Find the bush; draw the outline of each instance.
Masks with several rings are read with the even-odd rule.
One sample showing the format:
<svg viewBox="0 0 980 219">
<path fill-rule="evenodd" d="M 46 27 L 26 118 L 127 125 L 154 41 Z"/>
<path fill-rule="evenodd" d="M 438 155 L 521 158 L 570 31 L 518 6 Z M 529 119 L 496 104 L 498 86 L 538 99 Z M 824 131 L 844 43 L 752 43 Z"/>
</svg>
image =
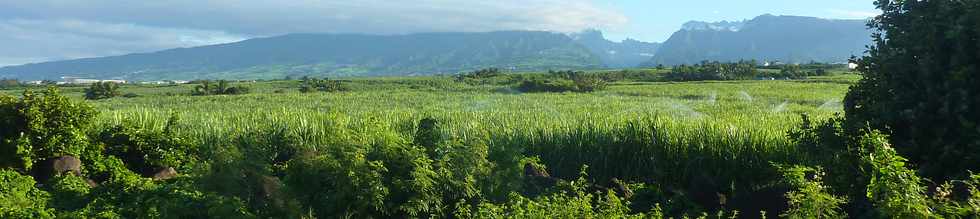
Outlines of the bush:
<svg viewBox="0 0 980 219">
<path fill-rule="evenodd" d="M 847 94 L 845 105 L 848 120 L 858 124 L 869 124 L 874 128 L 883 130 L 891 136 L 891 143 L 900 154 L 910 159 L 911 163 L 919 165 L 924 175 L 936 181 L 966 176 L 968 171 L 980 171 L 980 98 L 980 67 L 977 61 L 980 56 L 980 32 L 976 31 L 980 26 L 980 1 L 909 1 L 883 0 L 875 2 L 884 13 L 872 21 L 870 26 L 880 32 L 873 36 L 875 44 L 868 50 L 869 55 L 856 61 L 859 65 L 858 69 L 864 76 Z"/>
<path fill-rule="evenodd" d="M 351 91 L 350 87 L 338 80 L 321 79 L 311 78 L 303 78 L 302 84 L 300 88 L 300 92 L 307 93 L 316 91 L 323 92 L 332 92 Z"/>
<path fill-rule="evenodd" d="M 575 91 L 576 87 L 574 83 L 570 80 L 558 79 L 532 79 L 523 81 L 515 88 L 522 92 L 566 92 Z"/>
<path fill-rule="evenodd" d="M 59 174 L 59 175 L 49 180 L 46 184 L 47 190 L 51 192 L 52 196 L 51 202 L 52 206 L 59 210 L 66 211 L 76 210 L 85 206 L 88 201 L 87 197 L 92 187 L 87 183 L 85 178 L 71 174 Z"/>
<path fill-rule="evenodd" d="M 140 129 L 127 124 L 108 127 L 100 132 L 98 141 L 106 146 L 106 151 L 108 155 L 116 156 L 123 161 L 130 170 L 146 175 L 151 174 L 161 168 L 172 167 L 179 170 L 184 169 L 196 159 L 192 155 L 198 153 L 192 143 L 178 136 L 167 129 L 159 130 Z"/>
<path fill-rule="evenodd" d="M 503 74 L 499 69 L 495 68 L 488 68 L 466 73 L 461 73 L 454 76 L 456 82 L 460 82 L 472 85 L 502 84 L 507 82 L 509 79 L 506 74 Z"/>
<path fill-rule="evenodd" d="M 845 198 L 839 197 L 832 194 L 822 183 L 822 179 L 824 175 L 823 171 L 818 168 L 811 168 L 803 166 L 777 166 L 783 176 L 783 183 L 789 185 L 793 190 L 787 193 L 786 196 L 790 208 L 780 216 L 787 218 L 846 218 L 847 214 L 843 210 L 843 205 L 847 202 Z"/>
<path fill-rule="evenodd" d="M 0 218 L 54 218 L 54 211 L 46 206 L 50 196 L 47 192 L 40 190 L 35 187 L 35 182 L 33 178 L 29 176 L 24 176 L 14 171 L 6 169 L 0 169 Z"/>
<path fill-rule="evenodd" d="M 85 98 L 90 100 L 105 99 L 112 98 L 120 95 L 118 90 L 120 86 L 116 83 L 112 82 L 97 82 L 92 84 L 91 84 L 89 88 L 85 89 Z"/>
<path fill-rule="evenodd" d="M 549 74 L 549 78 L 526 79 L 522 81 L 517 85 L 516 89 L 522 92 L 591 92 L 604 89 L 607 85 L 606 81 L 594 74 L 587 74 L 583 72 L 567 71 L 551 71 Z"/>
<path fill-rule="evenodd" d="M 736 63 L 727 63 L 702 61 L 702 63 L 691 66 L 686 65 L 676 66 L 672 68 L 671 72 L 665 75 L 665 79 L 671 81 L 690 81 L 713 80 L 738 80 L 753 79 L 759 74 L 756 68 L 759 65 L 754 61 L 740 61 Z"/>
<path fill-rule="evenodd" d="M 860 146 L 868 151 L 862 160 L 870 166 L 871 179 L 868 185 L 867 195 L 882 216 L 889 218 L 928 218 L 934 216 L 926 199 L 925 188 L 922 184 L 922 180 L 916 175 L 915 171 L 907 167 L 905 158 L 900 156 L 889 146 L 885 137 L 879 133 L 873 132 L 861 137 Z"/>
<path fill-rule="evenodd" d="M 206 80 L 202 80 L 204 81 L 195 82 L 200 84 L 195 87 L 192 93 L 194 95 L 202 96 L 211 95 L 232 95 L 245 94 L 249 92 L 249 88 L 242 86 L 231 86 L 231 83 L 225 80 L 220 80 L 216 83 Z"/>
<path fill-rule="evenodd" d="M 38 161 L 59 156 L 80 156 L 89 144 L 85 131 L 96 113 L 93 108 L 83 103 L 77 103 L 60 94 L 58 90 L 52 87 L 42 93 L 35 93 L 29 90 L 24 92 L 23 96 L 19 99 L 10 96 L 0 95 L 0 128 L 0 152 L 0 168 L 10 167 L 25 171 L 30 170 L 33 164 Z"/>
</svg>

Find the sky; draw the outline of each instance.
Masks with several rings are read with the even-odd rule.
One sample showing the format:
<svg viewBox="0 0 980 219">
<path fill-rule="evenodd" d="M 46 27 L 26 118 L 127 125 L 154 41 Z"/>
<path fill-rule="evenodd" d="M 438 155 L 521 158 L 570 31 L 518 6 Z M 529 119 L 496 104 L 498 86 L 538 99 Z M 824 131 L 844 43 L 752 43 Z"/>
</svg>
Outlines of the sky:
<svg viewBox="0 0 980 219">
<path fill-rule="evenodd" d="M 116 55 L 233 42 L 256 37 L 263 37 L 294 33 L 339 33 L 402 34 L 424 32 L 476 32 L 502 30 L 538 30 L 570 33 L 588 29 L 604 30 L 607 37 L 615 41 L 631 38 L 643 41 L 663 42 L 686 21 L 740 21 L 764 14 L 809 16 L 838 19 L 861 19 L 874 16 L 877 12 L 872 4 L 874 0 L 583 0 L 304 0 L 177 0 L 155 1 L 107 0 L 12 0 L 0 2 L 0 66 L 15 65 L 48 61 Z"/>
</svg>

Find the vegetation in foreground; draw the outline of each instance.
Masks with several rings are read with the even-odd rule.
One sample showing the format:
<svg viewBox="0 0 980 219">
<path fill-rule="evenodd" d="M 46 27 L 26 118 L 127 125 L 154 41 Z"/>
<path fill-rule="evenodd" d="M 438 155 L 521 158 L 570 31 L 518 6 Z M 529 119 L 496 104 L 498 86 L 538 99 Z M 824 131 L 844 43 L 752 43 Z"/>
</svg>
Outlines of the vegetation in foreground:
<svg viewBox="0 0 980 219">
<path fill-rule="evenodd" d="M 108 99 L 83 102 L 63 95 L 56 89 L 0 97 L 0 133 L 0 218 L 154 218 L 347 217 L 572 218 L 661 217 L 914 218 L 972 217 L 980 214 L 980 176 L 972 175 L 976 124 L 975 73 L 976 49 L 949 50 L 948 45 L 977 45 L 975 31 L 950 32 L 938 24 L 976 28 L 977 3 L 945 1 L 878 1 L 885 14 L 874 22 L 883 31 L 868 57 L 859 60 L 864 77 L 849 91 L 840 117 L 811 96 L 842 94 L 847 84 L 831 78 L 794 81 L 761 81 L 661 83 L 617 82 L 589 93 L 515 93 L 510 85 L 495 84 L 496 77 L 453 79 L 384 79 L 355 82 L 350 92 L 314 93 L 263 92 L 233 96 L 181 96 L 159 90 L 188 90 L 179 86 L 147 89 L 146 96 L 129 99 Z M 912 40 L 955 32 L 930 46 Z M 523 80 L 560 75 L 556 74 L 507 76 Z M 299 86 L 296 81 L 285 84 L 268 83 L 266 89 Z M 615 72 L 588 77 L 615 77 Z M 808 113 L 798 119 L 786 119 L 799 113 Z M 374 105 L 356 101 L 368 98 Z"/>
</svg>

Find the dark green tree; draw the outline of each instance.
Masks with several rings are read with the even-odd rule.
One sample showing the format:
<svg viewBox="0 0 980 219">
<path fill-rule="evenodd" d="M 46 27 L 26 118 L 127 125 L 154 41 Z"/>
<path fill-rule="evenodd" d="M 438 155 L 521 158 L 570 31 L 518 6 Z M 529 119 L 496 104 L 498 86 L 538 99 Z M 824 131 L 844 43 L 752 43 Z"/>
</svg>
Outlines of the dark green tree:
<svg viewBox="0 0 980 219">
<path fill-rule="evenodd" d="M 120 95 L 119 88 L 119 84 L 112 82 L 97 82 L 92 84 L 89 88 L 85 89 L 85 98 L 90 100 L 105 99 L 112 98 Z"/>
<path fill-rule="evenodd" d="M 847 121 L 856 126 L 870 125 L 874 128 L 886 130 L 891 136 L 891 142 L 900 153 L 918 166 L 921 172 L 934 180 L 958 177 L 970 171 L 980 171 L 980 81 L 980 15 L 980 1 L 928 0 L 922 1 L 900 0 L 878 0 L 875 5 L 884 12 L 868 25 L 878 31 L 873 35 L 874 45 L 869 48 L 868 55 L 855 61 L 859 63 L 859 70 L 865 77 L 850 90 L 846 98 Z"/>
</svg>

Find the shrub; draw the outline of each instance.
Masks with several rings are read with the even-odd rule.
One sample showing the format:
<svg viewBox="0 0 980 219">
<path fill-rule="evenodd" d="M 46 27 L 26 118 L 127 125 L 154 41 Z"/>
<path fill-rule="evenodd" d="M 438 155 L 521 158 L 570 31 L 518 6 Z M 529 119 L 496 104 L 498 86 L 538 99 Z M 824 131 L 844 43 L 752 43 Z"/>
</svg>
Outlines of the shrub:
<svg viewBox="0 0 980 219">
<path fill-rule="evenodd" d="M 864 76 L 847 94 L 845 105 L 848 120 L 858 124 L 869 124 L 874 128 L 883 130 L 891 136 L 891 143 L 899 153 L 921 168 L 923 174 L 936 181 L 965 176 L 968 171 L 980 171 L 980 100 L 980 76 L 977 59 L 980 55 L 980 32 L 976 31 L 980 26 L 980 1 L 911 1 L 883 0 L 875 2 L 884 13 L 872 21 L 870 26 L 878 31 L 873 37 L 874 45 L 868 50 L 868 56 L 854 61 L 860 64 L 858 69 Z"/>
<path fill-rule="evenodd" d="M 673 67 L 671 71 L 665 75 L 665 79 L 671 81 L 689 81 L 712 80 L 741 80 L 754 78 L 758 75 L 757 64 L 755 61 L 741 61 L 734 63 L 727 63 L 702 61 L 702 63 L 691 66 L 685 65 L 677 66 Z"/>
<path fill-rule="evenodd" d="M 89 88 L 85 89 L 85 98 L 90 100 L 105 99 L 112 98 L 120 95 L 119 88 L 119 84 L 112 82 L 98 82 L 91 84 Z"/>
<path fill-rule="evenodd" d="M 532 79 L 523 81 L 515 88 L 522 92 L 567 92 L 576 90 L 576 86 L 573 82 L 569 80 L 559 79 Z"/>
<path fill-rule="evenodd" d="M 589 74 L 584 72 L 574 71 L 549 71 L 547 77 L 521 78 L 518 84 L 515 88 L 520 91 L 525 92 L 591 92 L 605 89 L 607 83 L 599 74 Z"/>
<path fill-rule="evenodd" d="M 868 185 L 867 195 L 881 215 L 890 218 L 927 218 L 934 216 L 931 211 L 926 198 L 925 189 L 920 178 L 916 175 L 915 171 L 907 167 L 905 158 L 901 157 L 889 145 L 885 136 L 877 132 L 872 132 L 862 137 L 860 143 L 862 148 L 869 150 L 863 158 L 864 162 L 870 165 L 870 171 L 871 179 Z"/>
<path fill-rule="evenodd" d="M 307 93 L 316 91 L 323 92 L 332 92 L 351 91 L 350 87 L 338 80 L 322 79 L 310 78 L 306 77 L 308 78 L 304 78 L 302 84 L 300 88 L 300 92 Z"/>
<path fill-rule="evenodd" d="M 106 146 L 106 151 L 108 155 L 112 155 L 121 159 L 129 169 L 142 174 L 151 174 L 161 168 L 168 167 L 172 167 L 176 169 L 184 169 L 196 159 L 191 155 L 198 154 L 192 143 L 178 136 L 167 129 L 161 130 L 140 129 L 128 124 L 107 127 L 98 134 L 98 141 Z"/>
<path fill-rule="evenodd" d="M 465 73 L 461 73 L 454 76 L 455 81 L 465 83 L 471 85 L 476 85 L 499 84 L 506 83 L 509 77 L 505 77 L 506 75 L 502 73 L 499 69 L 495 68 L 489 68 Z"/>
<path fill-rule="evenodd" d="M 60 94 L 56 88 L 52 87 L 40 94 L 27 90 L 20 99 L 0 94 L 0 127 L 5 127 L 0 130 L 0 168 L 7 167 L 17 168 L 23 171 L 30 170 L 34 163 L 41 160 L 65 155 L 78 156 L 84 151 L 89 143 L 85 131 L 88 127 L 95 114 L 94 109 L 83 103 L 77 103 Z"/>
<path fill-rule="evenodd" d="M 24 176 L 14 171 L 6 169 L 0 169 L 0 218 L 54 218 L 54 211 L 46 206 L 50 195 L 46 192 L 42 191 L 35 187 L 35 182 L 33 178 L 29 176 Z"/>
<path fill-rule="evenodd" d="M 215 83 L 207 80 L 202 80 L 204 81 L 199 81 L 200 85 L 196 85 L 192 93 L 194 95 L 202 96 L 211 95 L 233 95 L 244 94 L 249 92 L 249 88 L 242 86 L 231 86 L 231 83 L 225 80 L 220 80 Z"/>
<path fill-rule="evenodd" d="M 846 218 L 847 214 L 843 210 L 842 206 L 846 203 L 846 199 L 832 194 L 822 183 L 822 179 L 824 175 L 823 171 L 818 168 L 811 168 L 803 166 L 777 166 L 783 176 L 783 182 L 793 188 L 786 196 L 790 208 L 780 216 L 787 218 Z"/>
<path fill-rule="evenodd" d="M 372 161 L 367 159 L 364 152 L 352 148 L 348 151 L 338 151 L 328 154 L 292 160 L 289 164 L 284 182 L 291 194 L 299 200 L 307 209 L 317 217 L 327 218 L 348 217 L 369 217 L 373 215 L 381 216 L 386 209 L 384 203 L 391 191 L 381 182 L 386 169 L 381 161 Z"/>
<path fill-rule="evenodd" d="M 90 192 L 91 188 L 90 186 L 83 177 L 72 174 L 60 174 L 46 182 L 47 190 L 51 192 L 52 196 L 51 203 L 54 208 L 64 211 L 70 211 L 84 207 L 88 203 L 87 196 Z"/>
</svg>

